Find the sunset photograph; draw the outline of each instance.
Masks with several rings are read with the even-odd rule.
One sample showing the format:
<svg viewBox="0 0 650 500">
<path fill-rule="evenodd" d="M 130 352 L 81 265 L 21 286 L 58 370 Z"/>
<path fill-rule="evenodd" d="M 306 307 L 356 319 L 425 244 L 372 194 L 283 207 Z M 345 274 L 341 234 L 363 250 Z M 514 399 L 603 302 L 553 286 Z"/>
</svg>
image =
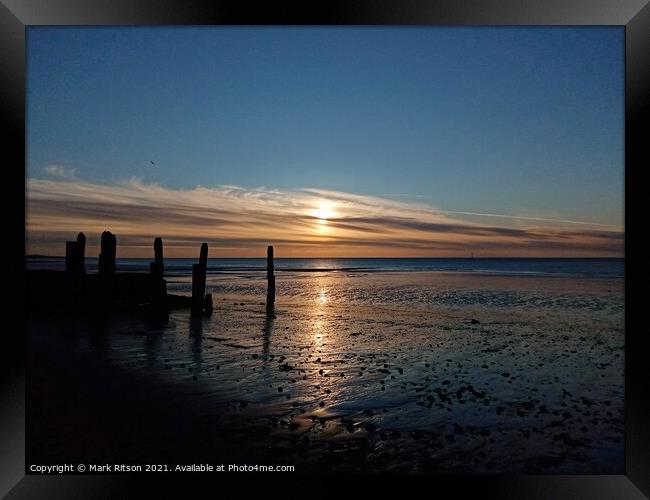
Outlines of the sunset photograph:
<svg viewBox="0 0 650 500">
<path fill-rule="evenodd" d="M 76 471 L 46 469 L 54 464 L 81 463 L 95 473 L 140 472 L 152 467 L 162 472 L 251 470 L 313 475 L 396 474 L 618 474 L 624 473 L 625 261 L 625 30 L 616 26 L 550 27 L 321 26 L 117 27 L 30 26 L 26 31 L 25 284 L 27 325 L 26 460 L 33 473 Z"/>
</svg>

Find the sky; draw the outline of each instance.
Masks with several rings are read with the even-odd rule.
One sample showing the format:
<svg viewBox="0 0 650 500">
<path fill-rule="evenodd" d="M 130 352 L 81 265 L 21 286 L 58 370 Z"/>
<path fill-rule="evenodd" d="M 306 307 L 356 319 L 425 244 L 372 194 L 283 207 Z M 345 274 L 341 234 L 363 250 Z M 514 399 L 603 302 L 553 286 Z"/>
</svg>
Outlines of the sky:
<svg viewBox="0 0 650 500">
<path fill-rule="evenodd" d="M 622 256 L 624 188 L 624 30 L 619 27 L 533 28 L 339 27 L 311 28 L 281 27 L 114 28 L 27 27 L 27 252 L 61 256 L 67 240 L 84 230 L 92 254 L 104 228 L 118 234 L 118 257 L 149 257 L 154 236 L 163 236 L 168 256 L 194 256 L 201 241 L 209 241 L 212 256 L 263 256 L 267 244 L 275 244 L 277 256 Z"/>
</svg>

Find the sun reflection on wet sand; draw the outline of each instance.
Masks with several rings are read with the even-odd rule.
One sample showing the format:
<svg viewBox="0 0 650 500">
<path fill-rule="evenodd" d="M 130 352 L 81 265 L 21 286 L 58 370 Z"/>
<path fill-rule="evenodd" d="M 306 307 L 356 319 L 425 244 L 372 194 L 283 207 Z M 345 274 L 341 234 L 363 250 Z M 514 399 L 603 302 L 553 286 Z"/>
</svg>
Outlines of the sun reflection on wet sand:
<svg viewBox="0 0 650 500">
<path fill-rule="evenodd" d="M 326 335 L 324 331 L 324 323 L 321 319 L 317 319 L 314 323 L 314 327 L 313 331 L 314 335 L 314 339 L 316 343 L 319 347 L 323 345 L 323 337 Z"/>
<path fill-rule="evenodd" d="M 323 289 L 322 288 L 319 292 L 318 297 L 317 299 L 318 303 L 322 305 L 327 303 L 329 299 L 327 295 L 327 292 Z"/>
<path fill-rule="evenodd" d="M 330 298 L 328 292 L 328 288 L 326 285 L 328 281 L 328 277 L 324 276 L 319 276 L 315 284 L 314 289 L 316 291 L 314 303 L 314 307 L 312 308 L 313 328 L 313 338 L 317 346 L 321 347 L 325 345 L 324 341 L 328 336 L 327 326 L 328 322 L 328 313 Z"/>
</svg>

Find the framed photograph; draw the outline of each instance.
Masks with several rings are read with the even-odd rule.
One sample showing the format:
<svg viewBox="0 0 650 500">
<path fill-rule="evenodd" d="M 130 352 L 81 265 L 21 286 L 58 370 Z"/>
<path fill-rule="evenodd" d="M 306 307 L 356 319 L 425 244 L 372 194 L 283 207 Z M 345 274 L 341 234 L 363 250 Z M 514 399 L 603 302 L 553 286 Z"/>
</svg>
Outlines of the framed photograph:
<svg viewBox="0 0 650 500">
<path fill-rule="evenodd" d="M 641 330 L 630 330 L 638 299 L 631 291 L 633 181 L 648 160 L 642 126 L 647 123 L 650 9 L 644 1 L 608 2 L 349 2 L 297 8 L 277 4 L 257 11 L 234 3 L 7 1 L 1 6 L 3 89 L 15 192 L 24 193 L 24 214 L 12 200 L 6 210 L 15 225 L 11 236 L 21 292 L 10 286 L 7 319 L 22 307 L 23 336 L 14 333 L 6 367 L 2 491 L 8 498 L 120 496 L 156 484 L 169 494 L 169 481 L 298 486 L 369 476 L 363 484 L 381 486 L 387 478 L 434 484 L 457 497 L 488 492 L 502 498 L 646 498 L 648 494 L 648 404 L 643 382 L 648 349 Z"/>
</svg>

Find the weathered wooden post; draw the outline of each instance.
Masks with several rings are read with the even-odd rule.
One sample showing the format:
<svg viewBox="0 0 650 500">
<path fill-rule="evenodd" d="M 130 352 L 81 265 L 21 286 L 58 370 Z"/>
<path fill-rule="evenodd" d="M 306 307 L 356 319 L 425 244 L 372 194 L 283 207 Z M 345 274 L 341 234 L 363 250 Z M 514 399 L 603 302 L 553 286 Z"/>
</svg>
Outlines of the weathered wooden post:
<svg viewBox="0 0 650 500">
<path fill-rule="evenodd" d="M 207 269 L 208 249 L 208 244 L 206 243 L 202 243 L 200 251 L 200 257 L 199 264 L 205 269 Z"/>
<path fill-rule="evenodd" d="M 79 260 L 79 250 L 77 241 L 66 241 L 65 269 L 66 273 L 77 273 L 79 266 L 78 262 Z"/>
<path fill-rule="evenodd" d="M 77 244 L 79 256 L 79 272 L 83 274 L 85 271 L 85 250 L 86 238 L 83 232 L 80 232 L 77 237 Z"/>
<path fill-rule="evenodd" d="M 154 255 L 155 253 L 154 262 L 150 262 L 150 273 L 154 276 L 161 279 L 164 277 L 163 245 L 161 237 L 157 237 L 154 241 Z"/>
<path fill-rule="evenodd" d="M 274 259 L 273 250 L 273 246 L 268 246 L 267 251 L 267 301 L 266 299 L 267 312 L 269 315 L 273 314 L 274 305 L 275 301 L 275 283 L 274 268 L 273 257 Z"/>
<path fill-rule="evenodd" d="M 99 273 L 103 275 L 108 276 L 115 274 L 116 266 L 115 262 L 116 254 L 116 237 L 109 231 L 104 231 L 101 236 L 101 250 L 99 256 Z"/>
<path fill-rule="evenodd" d="M 116 237 L 109 231 L 104 231 L 101 236 L 100 251 L 98 262 L 98 269 L 100 278 L 97 301 L 97 307 L 104 312 L 109 311 L 114 298 L 115 288 L 115 281 L 114 279 L 116 267 L 115 261 L 116 255 Z"/>
<path fill-rule="evenodd" d="M 164 279 L 163 243 L 161 237 L 156 237 L 154 241 L 154 262 L 150 262 L 150 273 L 152 281 L 152 287 L 151 291 L 154 301 L 158 301 L 163 300 L 166 295 L 166 283 Z"/>
<path fill-rule="evenodd" d="M 154 241 L 154 253 L 155 263 L 158 264 L 162 275 L 164 273 L 163 248 L 163 243 L 161 237 L 156 237 Z"/>
<path fill-rule="evenodd" d="M 201 312 L 203 309 L 205 298 L 206 275 L 207 269 L 208 246 L 207 243 L 202 243 L 201 247 L 199 263 L 192 266 L 192 311 L 197 312 Z"/>
<path fill-rule="evenodd" d="M 85 236 L 80 232 L 76 241 L 66 241 L 66 247 L 65 270 L 67 273 L 78 274 L 82 274 L 84 270 Z"/>
<path fill-rule="evenodd" d="M 66 303 L 75 308 L 79 306 L 81 300 L 84 296 L 84 266 L 85 236 L 80 232 L 76 241 L 66 241 L 65 270 L 66 277 L 64 294 Z"/>
</svg>

